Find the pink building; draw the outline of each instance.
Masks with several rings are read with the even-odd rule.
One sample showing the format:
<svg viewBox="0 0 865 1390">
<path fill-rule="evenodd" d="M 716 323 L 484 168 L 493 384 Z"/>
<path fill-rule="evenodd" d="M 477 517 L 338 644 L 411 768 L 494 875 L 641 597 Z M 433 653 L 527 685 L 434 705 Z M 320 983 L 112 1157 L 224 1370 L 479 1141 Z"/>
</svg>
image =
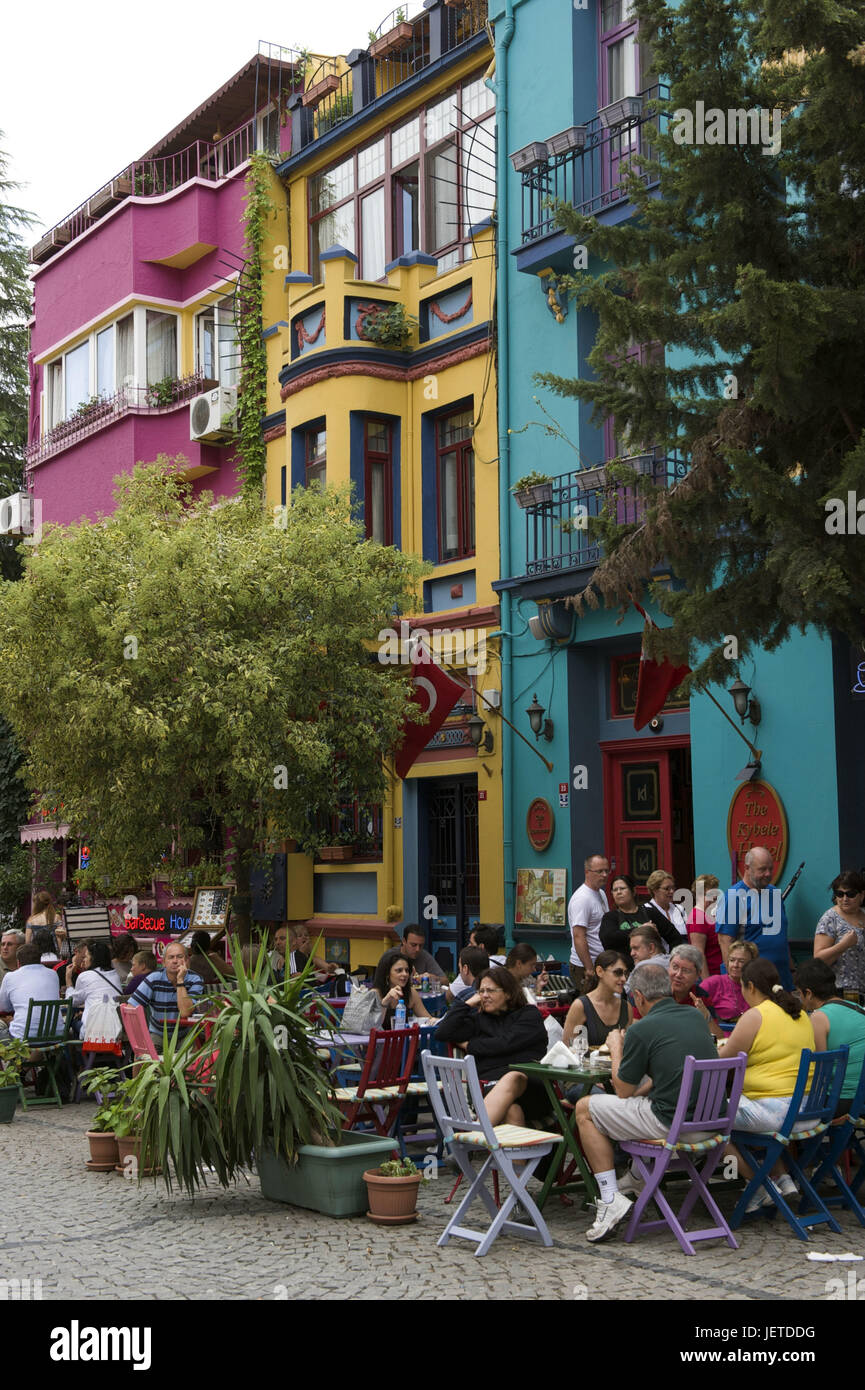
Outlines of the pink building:
<svg viewBox="0 0 865 1390">
<path fill-rule="evenodd" d="M 31 387 L 30 430 L 26 461 L 27 489 L 41 506 L 41 521 L 66 524 L 113 509 L 113 478 L 160 454 L 185 456 L 188 476 L 220 497 L 239 490 L 230 425 L 241 370 L 234 303 L 244 263 L 242 214 L 249 157 L 255 149 L 286 155 L 292 134 L 287 102 L 303 86 L 303 66 L 290 51 L 264 44 L 257 55 L 165 137 L 94 193 L 32 248 L 35 299 L 30 358 Z"/>
</svg>

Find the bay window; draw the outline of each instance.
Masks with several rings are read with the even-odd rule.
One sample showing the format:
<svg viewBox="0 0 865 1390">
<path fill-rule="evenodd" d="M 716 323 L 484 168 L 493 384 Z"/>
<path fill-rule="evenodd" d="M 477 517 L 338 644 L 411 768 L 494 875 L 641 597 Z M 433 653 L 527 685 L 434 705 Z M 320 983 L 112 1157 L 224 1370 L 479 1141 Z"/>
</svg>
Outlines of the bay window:
<svg viewBox="0 0 865 1390">
<path fill-rule="evenodd" d="M 109 400 L 125 390 L 134 391 L 136 386 L 153 385 L 167 378 L 176 379 L 178 372 L 178 342 L 179 320 L 176 314 L 139 307 L 97 331 L 47 364 L 45 375 L 43 416 L 45 429 L 49 430 L 76 414 L 82 406 L 97 399 Z M 136 399 L 130 394 L 129 403 L 135 405 Z M 140 345 L 136 353 L 136 337 Z"/>
</svg>

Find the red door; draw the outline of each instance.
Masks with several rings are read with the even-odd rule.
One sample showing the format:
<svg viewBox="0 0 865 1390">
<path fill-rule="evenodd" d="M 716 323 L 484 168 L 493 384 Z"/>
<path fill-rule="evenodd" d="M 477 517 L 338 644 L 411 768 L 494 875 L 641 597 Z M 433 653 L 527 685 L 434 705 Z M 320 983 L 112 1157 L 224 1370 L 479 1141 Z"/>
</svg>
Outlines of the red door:
<svg viewBox="0 0 865 1390">
<path fill-rule="evenodd" d="M 626 745 L 602 745 L 604 756 L 606 843 L 610 850 L 612 871 L 629 873 L 641 887 L 655 869 L 660 868 L 672 873 L 678 886 L 688 887 L 693 879 L 693 837 L 690 786 L 690 759 L 687 739 L 654 740 L 634 740 Z"/>
</svg>

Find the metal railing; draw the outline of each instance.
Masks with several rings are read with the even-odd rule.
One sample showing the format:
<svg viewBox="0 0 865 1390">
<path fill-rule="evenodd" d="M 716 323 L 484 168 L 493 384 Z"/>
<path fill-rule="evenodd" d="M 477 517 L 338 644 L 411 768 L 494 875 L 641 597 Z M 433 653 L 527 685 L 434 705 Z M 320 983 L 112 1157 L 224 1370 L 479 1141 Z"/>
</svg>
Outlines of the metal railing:
<svg viewBox="0 0 865 1390">
<path fill-rule="evenodd" d="M 599 469 L 569 472 L 554 480 L 551 501 L 526 509 L 526 575 L 535 576 L 597 565 L 602 557 L 601 543 L 591 535 L 586 525 L 586 517 L 597 517 L 605 503 L 609 502 L 608 512 L 621 524 L 639 523 L 644 517 L 650 498 L 635 486 L 624 486 L 599 474 Z M 664 455 L 655 449 L 648 453 L 618 460 L 660 488 L 669 488 L 688 473 L 688 464 L 680 455 Z"/>
<path fill-rule="evenodd" d="M 45 435 L 24 449 L 27 468 L 35 466 L 65 449 L 77 444 L 125 415 L 132 413 L 163 413 L 175 409 L 206 389 L 204 375 L 197 373 L 167 384 L 162 382 L 157 386 L 125 386 L 111 396 L 103 397 L 81 409 L 68 419 L 59 423 Z"/>
<path fill-rule="evenodd" d="M 658 155 L 653 139 L 658 130 L 667 131 L 667 114 L 649 112 L 646 105 L 652 101 L 666 101 L 669 97 L 669 86 L 658 84 L 641 93 L 644 113 L 610 129 L 603 126 L 598 115 L 586 123 L 585 146 L 556 156 L 522 175 L 522 245 L 530 244 L 556 230 L 554 204 L 559 201 L 571 204 L 577 212 L 589 217 L 629 199 L 625 183 L 628 173 L 637 175 L 647 189 L 658 184 L 657 172 L 640 169 L 640 159 L 654 159 Z"/>
</svg>

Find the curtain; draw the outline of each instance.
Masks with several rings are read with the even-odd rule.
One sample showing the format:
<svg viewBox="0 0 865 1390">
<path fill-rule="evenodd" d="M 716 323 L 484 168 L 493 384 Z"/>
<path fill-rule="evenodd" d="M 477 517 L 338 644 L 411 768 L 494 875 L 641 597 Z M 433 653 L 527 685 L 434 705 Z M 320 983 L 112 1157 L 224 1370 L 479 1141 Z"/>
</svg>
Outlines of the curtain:
<svg viewBox="0 0 865 1390">
<path fill-rule="evenodd" d="M 385 245 L 385 196 L 384 189 L 379 189 L 362 199 L 361 213 L 362 259 L 361 274 L 365 280 L 377 280 L 384 277 L 386 256 Z"/>
<path fill-rule="evenodd" d="M 47 427 L 52 428 L 64 419 L 62 361 L 50 364 L 48 371 L 48 418 Z"/>
<path fill-rule="evenodd" d="M 134 364 L 134 345 L 133 316 L 130 314 L 119 320 L 116 326 L 117 331 L 116 352 L 116 377 L 118 389 L 134 384 L 135 377 Z"/>
<path fill-rule="evenodd" d="M 166 378 L 177 379 L 177 344 L 176 319 L 174 315 L 148 310 L 146 316 L 147 386 L 154 385 Z"/>
</svg>

